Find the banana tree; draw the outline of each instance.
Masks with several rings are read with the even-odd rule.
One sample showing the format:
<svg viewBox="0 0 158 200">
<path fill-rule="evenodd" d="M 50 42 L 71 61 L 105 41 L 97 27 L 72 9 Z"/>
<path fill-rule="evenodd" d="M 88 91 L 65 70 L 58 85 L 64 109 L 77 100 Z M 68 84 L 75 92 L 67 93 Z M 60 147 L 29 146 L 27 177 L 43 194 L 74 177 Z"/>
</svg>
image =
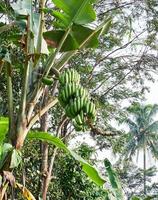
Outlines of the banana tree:
<svg viewBox="0 0 158 200">
<path fill-rule="evenodd" d="M 80 51 L 83 51 L 87 48 L 95 48 L 98 44 L 98 37 L 109 30 L 111 23 L 111 19 L 109 18 L 99 25 L 94 28 L 90 25 L 96 20 L 96 14 L 93 8 L 94 1 L 88 0 L 51 0 L 55 9 L 50 9 L 45 7 L 46 0 L 39 0 L 36 6 L 39 9 L 34 9 L 32 0 L 20 0 L 9 5 L 9 11 L 4 9 L 0 12 L 4 13 L 8 19 L 7 24 L 1 24 L 0 29 L 0 34 L 4 35 L 10 31 L 14 34 L 8 37 L 5 44 L 1 46 L 0 59 L 0 75 L 5 74 L 7 78 L 7 100 L 6 104 L 8 109 L 8 114 L 7 118 L 0 118 L 0 150 L 0 154 L 1 158 L 0 163 L 0 177 L 5 177 L 6 182 L 1 184 L 0 195 L 2 200 L 9 183 L 15 186 L 23 189 L 19 184 L 14 181 L 11 175 L 9 177 L 5 172 L 12 172 L 14 168 L 18 166 L 21 161 L 21 150 L 27 137 L 34 139 L 52 143 L 59 148 L 63 149 L 66 153 L 70 153 L 74 158 L 78 160 L 89 177 L 97 184 L 101 186 L 106 182 L 98 173 L 94 167 L 89 164 L 64 145 L 59 138 L 54 137 L 50 134 L 42 132 L 38 133 L 29 133 L 37 122 L 53 107 L 60 103 L 62 107 L 62 98 L 60 98 L 60 89 L 57 94 L 55 93 L 56 85 L 60 85 L 61 81 L 62 72 L 70 59 Z M 14 71 L 19 73 L 20 96 L 18 106 L 14 104 L 15 93 L 14 92 Z M 49 13 L 54 20 L 53 26 L 47 31 L 45 27 L 45 14 Z M 14 55 L 11 55 L 13 45 L 22 53 L 18 56 L 22 56 L 21 60 Z M 65 108 L 65 114 L 72 120 L 72 116 L 67 113 Z M 86 123 L 88 127 L 92 127 L 87 119 Z M 46 98 L 45 102 L 42 105 L 40 100 Z M 80 93 L 75 95 L 84 95 L 80 88 Z M 64 82 L 67 83 L 67 77 Z M 91 101 L 88 106 L 91 107 Z M 29 194 L 28 190 L 25 191 Z M 25 195 L 26 198 L 30 198 Z"/>
</svg>

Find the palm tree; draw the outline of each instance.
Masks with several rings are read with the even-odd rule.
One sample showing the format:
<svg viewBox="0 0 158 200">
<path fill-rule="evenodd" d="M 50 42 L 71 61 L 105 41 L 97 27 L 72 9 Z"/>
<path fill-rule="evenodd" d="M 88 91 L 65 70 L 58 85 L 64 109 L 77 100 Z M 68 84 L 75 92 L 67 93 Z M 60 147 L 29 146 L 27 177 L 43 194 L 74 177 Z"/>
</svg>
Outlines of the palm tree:
<svg viewBox="0 0 158 200">
<path fill-rule="evenodd" d="M 130 118 L 127 118 L 125 121 L 129 128 L 129 133 L 127 138 L 127 142 L 124 150 L 124 154 L 125 158 L 132 159 L 136 152 L 139 152 L 139 150 L 143 150 L 143 173 L 144 191 L 144 195 L 146 195 L 146 153 L 148 149 L 157 160 L 158 156 L 158 121 L 155 121 L 155 118 L 154 118 L 158 111 L 158 105 L 141 105 L 137 103 L 136 103 L 127 109 L 130 115 Z"/>
</svg>

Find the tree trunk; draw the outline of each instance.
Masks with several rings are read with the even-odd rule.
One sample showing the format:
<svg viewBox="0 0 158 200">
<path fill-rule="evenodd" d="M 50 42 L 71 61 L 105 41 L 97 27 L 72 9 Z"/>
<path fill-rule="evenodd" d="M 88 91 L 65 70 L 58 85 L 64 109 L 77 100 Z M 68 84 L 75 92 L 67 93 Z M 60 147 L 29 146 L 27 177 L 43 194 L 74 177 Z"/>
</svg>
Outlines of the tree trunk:
<svg viewBox="0 0 158 200">
<path fill-rule="evenodd" d="M 144 143 L 143 154 L 143 167 L 144 169 L 143 174 L 144 188 L 144 195 L 146 195 L 146 146 Z"/>
<path fill-rule="evenodd" d="M 45 142 L 41 142 L 41 147 L 42 161 L 41 165 L 42 181 L 41 189 L 42 193 L 42 199 L 45 200 L 46 200 L 47 195 L 46 184 L 47 177 L 48 171 L 48 144 Z M 42 117 L 40 123 L 41 127 L 41 131 L 47 132 L 48 130 L 48 112 L 46 112 Z M 48 100 L 48 88 L 46 88 L 44 92 L 44 96 L 42 104 L 42 107 L 46 105 Z"/>
</svg>

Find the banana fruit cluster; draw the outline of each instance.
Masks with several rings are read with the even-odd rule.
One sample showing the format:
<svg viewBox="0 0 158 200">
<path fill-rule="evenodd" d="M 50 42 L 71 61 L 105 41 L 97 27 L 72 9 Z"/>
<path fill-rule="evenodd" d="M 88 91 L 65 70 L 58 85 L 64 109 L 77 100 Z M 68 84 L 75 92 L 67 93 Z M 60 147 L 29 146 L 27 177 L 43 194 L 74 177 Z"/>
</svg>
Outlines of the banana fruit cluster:
<svg viewBox="0 0 158 200">
<path fill-rule="evenodd" d="M 96 114 L 95 104 L 92 102 L 90 100 L 89 94 L 87 90 L 83 88 L 80 84 L 80 76 L 76 70 L 72 69 L 66 69 L 59 77 L 59 84 L 60 82 L 59 94 L 58 99 L 61 105 L 64 109 L 66 114 L 72 120 L 76 131 L 84 131 L 89 129 L 89 126 L 88 121 L 90 124 L 94 123 Z"/>
</svg>

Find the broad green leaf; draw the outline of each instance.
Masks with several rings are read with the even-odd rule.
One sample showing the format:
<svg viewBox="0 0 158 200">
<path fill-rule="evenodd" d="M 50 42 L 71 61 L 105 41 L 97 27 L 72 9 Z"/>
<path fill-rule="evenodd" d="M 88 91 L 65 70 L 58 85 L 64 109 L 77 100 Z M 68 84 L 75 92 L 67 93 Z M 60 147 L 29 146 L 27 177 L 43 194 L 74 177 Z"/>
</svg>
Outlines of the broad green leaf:
<svg viewBox="0 0 158 200">
<path fill-rule="evenodd" d="M 105 159 L 104 162 L 105 168 L 107 172 L 112 188 L 114 194 L 116 199 L 118 200 L 122 200 L 124 199 L 122 190 L 121 185 L 119 181 L 116 173 L 113 169 L 111 164 L 108 159 Z"/>
<path fill-rule="evenodd" d="M 78 25 L 74 25 L 70 33 L 64 43 L 61 49 L 62 52 L 74 50 L 79 48 L 82 43 L 94 32 L 94 30 L 87 27 L 85 27 Z M 63 37 L 65 33 L 65 31 L 59 30 L 53 30 L 44 33 L 44 38 L 50 41 L 51 41 L 56 44 L 57 47 L 59 43 Z M 89 48 L 94 48 L 98 46 L 98 39 L 99 32 L 97 32 L 90 40 L 87 44 L 86 47 Z"/>
<path fill-rule="evenodd" d="M 70 51 L 63 54 L 59 60 L 59 61 L 56 62 L 54 66 L 54 67 L 59 70 L 71 59 L 69 58 L 73 58 L 71 57 L 76 54 L 78 49 L 76 50 Z M 88 44 L 90 40 L 91 42 L 91 40 L 96 34 L 96 33 L 100 32 L 105 25 L 111 21 L 111 18 L 107 20 L 100 24 L 92 33 L 87 39 L 86 37 L 86 41 L 85 41 L 80 45 L 79 49 L 85 48 L 87 44 L 87 42 Z"/>
<path fill-rule="evenodd" d="M 9 121 L 8 118 L 2 117 L 0 117 L 0 144 L 4 141 L 6 134 L 8 130 Z"/>
<path fill-rule="evenodd" d="M 32 0 L 22 0 L 24 1 L 18 0 L 17 2 L 12 4 L 12 7 L 16 14 L 17 13 L 20 17 L 21 15 L 24 16 L 29 15 L 30 17 L 30 29 L 33 35 L 32 40 L 32 46 L 31 50 L 33 54 L 34 52 L 34 47 L 37 48 L 38 38 L 39 31 L 40 25 L 40 15 L 36 13 L 33 13 L 32 8 Z M 37 53 L 48 54 L 49 52 L 47 46 L 47 44 L 43 37 L 42 40 L 41 51 Z M 20 25 L 21 28 L 21 25 L 24 25 L 24 21 L 23 18 L 21 18 L 18 20 L 18 24 Z"/>
<path fill-rule="evenodd" d="M 67 147 L 66 146 L 59 138 L 55 137 L 48 133 L 42 132 L 30 132 L 27 137 L 28 139 L 41 140 L 45 141 L 54 145 L 61 149 L 62 149 L 67 153 L 68 153 L 74 157 L 77 161 L 79 161 L 82 166 L 83 170 L 92 180 L 94 182 L 98 185 L 102 187 L 105 182 L 105 180 L 100 176 L 95 168 L 88 163 L 82 158 L 74 152 Z"/>
<path fill-rule="evenodd" d="M 36 25 L 34 21 L 33 14 L 32 0 L 19 0 L 15 3 L 14 3 L 11 5 L 14 11 L 17 15 L 17 21 L 20 21 L 26 19 L 28 20 L 28 22 L 27 26 L 29 26 L 29 28 L 32 34 L 32 38 L 31 36 L 30 38 L 29 53 L 32 54 L 34 53 L 34 44 L 35 46 L 34 38 L 35 34 L 34 36 L 34 31 L 33 27 Z M 29 18 L 26 17 L 29 16 Z"/>
<path fill-rule="evenodd" d="M 83 171 L 89 176 L 89 178 L 99 185 L 100 185 L 100 186 L 104 184 L 106 182 L 101 178 L 100 180 L 98 172 L 88 163 L 81 157 L 73 151 L 71 150 L 69 150 L 70 154 L 78 161 L 81 163 Z"/>
<path fill-rule="evenodd" d="M 27 137 L 29 139 L 34 139 L 43 140 L 47 141 L 51 143 L 59 148 L 63 149 L 64 151 L 69 152 L 69 151 L 64 143 L 58 138 L 48 133 L 42 132 L 38 132 L 30 131 Z"/>
<path fill-rule="evenodd" d="M 0 147 L 0 170 L 2 168 L 6 158 L 8 154 L 8 152 L 11 152 L 13 148 L 11 144 L 7 143 L 3 143 L 5 144 L 1 144 Z"/>
<path fill-rule="evenodd" d="M 91 4 L 91 0 L 52 0 L 55 5 L 63 11 L 68 16 L 66 17 L 69 24 L 73 23 L 78 24 L 86 24 L 91 22 L 95 20 L 96 19 L 96 15 L 94 10 Z M 64 24 L 65 19 L 62 17 L 57 16 L 59 20 L 60 18 L 63 22 Z"/>
<path fill-rule="evenodd" d="M 36 49 L 36 52 L 39 53 L 45 54 L 49 54 L 48 47 L 47 49 L 47 44 L 43 37 L 42 36 L 42 41 L 41 48 L 40 52 L 37 52 L 38 40 L 38 36 L 40 29 L 40 18 L 39 14 L 33 14 L 33 27 L 34 41 L 34 45 Z"/>
<path fill-rule="evenodd" d="M 67 14 L 59 12 L 60 11 L 55 11 L 55 10 L 51 12 L 52 15 L 59 20 L 60 25 L 58 26 L 64 28 L 69 26 L 69 16 Z"/>
<path fill-rule="evenodd" d="M 11 4 L 11 6 L 15 12 L 16 13 L 19 15 L 31 15 L 32 11 L 32 0 L 19 0 L 15 3 Z"/>
<path fill-rule="evenodd" d="M 20 151 L 19 151 L 15 149 L 12 151 L 11 161 L 10 166 L 10 168 L 14 168 L 18 167 L 18 166 L 21 162 L 22 160 Z"/>
</svg>

